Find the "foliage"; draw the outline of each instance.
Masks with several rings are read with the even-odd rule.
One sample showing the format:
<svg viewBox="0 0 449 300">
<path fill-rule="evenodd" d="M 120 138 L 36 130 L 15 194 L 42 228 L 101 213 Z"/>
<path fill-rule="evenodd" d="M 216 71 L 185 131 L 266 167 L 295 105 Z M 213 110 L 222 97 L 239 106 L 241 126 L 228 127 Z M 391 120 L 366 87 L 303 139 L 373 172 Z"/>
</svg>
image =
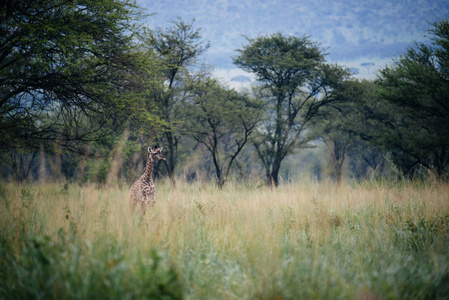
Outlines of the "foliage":
<svg viewBox="0 0 449 300">
<path fill-rule="evenodd" d="M 338 99 L 337 98 L 336 87 L 349 75 L 346 70 L 336 65 L 330 65 L 324 64 L 324 56 L 317 43 L 313 42 L 307 37 L 285 36 L 279 33 L 267 36 L 261 36 L 256 39 L 248 39 L 248 44 L 238 51 L 240 55 L 234 58 L 234 63 L 246 71 L 254 73 L 263 90 L 260 94 L 263 100 L 267 102 L 265 121 L 253 143 L 257 150 L 258 155 L 265 169 L 268 183 L 276 186 L 279 184 L 278 177 L 282 161 L 289 154 L 299 147 L 304 147 L 310 140 L 306 133 L 306 129 L 311 119 L 317 114 L 320 107 Z"/>
<path fill-rule="evenodd" d="M 424 167 L 440 179 L 448 179 L 449 157 L 449 111 L 448 107 L 449 83 L 448 71 L 449 61 L 449 20 L 434 23 L 429 31 L 432 35 L 431 44 L 416 44 L 414 48 L 410 48 L 389 66 L 381 70 L 378 82 L 380 88 L 378 94 L 381 99 L 378 109 L 371 121 L 375 123 L 376 129 L 369 136 L 392 153 L 393 160 L 405 175 L 412 176 L 420 167 Z"/>
<path fill-rule="evenodd" d="M 238 166 L 241 178 L 260 173 L 259 167 L 252 164 L 253 157 L 258 157 L 268 184 L 280 185 L 280 176 L 290 177 L 311 160 L 310 167 L 318 178 L 322 176 L 321 158 L 310 150 L 299 163 L 297 149 L 321 146 L 316 137 L 320 136 L 329 151 L 333 177 L 340 183 L 345 165 L 350 168 L 355 179 L 366 178 L 373 174 L 387 175 L 386 160 L 398 174 L 411 178 L 430 175 L 446 181 L 449 177 L 449 114 L 447 102 L 449 91 L 449 24 L 448 19 L 435 22 L 429 30 L 431 39 L 429 44 L 417 44 L 381 71 L 376 82 L 352 80 L 346 69 L 335 64 L 326 63 L 324 50 L 307 36 L 288 36 L 278 33 L 247 39 L 247 44 L 238 49 L 233 63 L 256 76 L 257 81 L 251 95 L 239 93 L 224 86 L 212 78 L 199 78 L 205 67 L 198 68 L 198 60 L 210 46 L 201 36 L 193 21 L 189 23 L 176 19 L 166 28 L 147 29 L 142 26 L 139 6 L 128 0 L 39 0 L 35 1 L 3 1 L 0 7 L 0 158 L 0 174 L 4 180 L 51 182 L 55 180 L 103 185 L 126 184 L 139 176 L 145 162 L 145 148 L 159 142 L 166 150 L 168 176 L 174 185 L 176 175 L 192 178 L 216 177 L 221 188 Z M 162 165 L 155 165 L 155 172 L 163 178 Z M 290 155 L 289 166 L 281 169 L 284 159 Z M 199 170 L 205 174 L 195 177 Z"/>
<path fill-rule="evenodd" d="M 444 299 L 448 298 L 449 242 L 449 185 L 441 182 L 411 182 L 394 184 L 374 181 L 351 185 L 343 184 L 337 190 L 332 182 L 304 180 L 299 183 L 283 185 L 275 189 L 229 180 L 221 191 L 213 185 L 178 183 L 175 190 L 168 181 L 158 184 L 158 200 L 153 210 L 143 218 L 127 210 L 127 189 L 69 185 L 64 189 L 61 185 L 0 185 L 0 299 L 37 298 L 113 298 L 254 299 L 270 298 L 295 299 L 350 299 L 365 298 L 398 299 Z"/>
<path fill-rule="evenodd" d="M 88 0 L 71 1 L 61 0 L 41 0 L 37 1 L 3 1 L 0 17 L 0 139 L 1 148 L 19 150 L 38 149 L 43 145 L 49 150 L 55 142 L 72 151 L 78 151 L 87 142 L 109 134 L 124 122 L 129 115 L 135 102 L 148 87 L 146 75 L 152 58 L 138 50 L 134 34 L 138 29 L 137 22 L 140 18 L 137 7 L 131 2 L 126 0 L 110 0 L 106 1 Z"/>
<path fill-rule="evenodd" d="M 203 144 L 211 154 L 216 172 L 216 180 L 221 189 L 227 179 L 233 164 L 247 143 L 253 131 L 259 123 L 261 112 L 261 105 L 260 101 L 251 98 L 247 95 L 225 88 L 217 80 L 207 77 L 203 79 L 201 75 L 192 85 L 193 95 L 188 110 L 189 118 L 185 124 L 185 130 L 199 143 Z"/>
<path fill-rule="evenodd" d="M 377 88 L 375 84 L 369 81 L 347 80 L 339 89 L 339 96 L 341 100 L 330 104 L 320 110 L 320 112 L 313 121 L 313 135 L 319 137 L 326 147 L 327 151 L 331 177 L 340 185 L 343 175 L 343 167 L 348 158 L 352 159 L 353 168 L 353 174 L 358 178 L 366 177 L 366 170 L 364 173 L 360 168 L 370 168 L 372 172 L 380 171 L 384 162 L 383 153 L 379 150 L 374 143 L 370 144 L 364 138 L 373 130 L 373 126 L 369 122 L 369 111 L 366 107 L 373 107 L 378 100 L 374 95 Z"/>
<path fill-rule="evenodd" d="M 2 287 L 0 294 L 3 299 L 93 299 L 121 299 L 125 298 L 158 299 L 182 299 L 182 286 L 179 281 L 179 276 L 168 260 L 162 256 L 154 249 L 147 253 L 136 253 L 131 257 L 126 255 L 126 246 L 118 244 L 112 237 L 100 239 L 93 244 L 89 240 L 80 238 L 76 232 L 67 233 L 60 229 L 56 241 L 48 236 L 37 235 L 33 236 L 26 235 L 19 238 L 16 245 L 20 249 L 18 253 L 3 238 L 0 242 L 2 255 L 1 264 Z"/>
<path fill-rule="evenodd" d="M 185 82 L 189 72 L 188 68 L 194 66 L 197 60 L 209 47 L 209 43 L 204 41 L 200 34 L 200 29 L 194 28 L 194 21 L 188 24 L 179 19 L 172 22 L 172 26 L 165 28 L 158 28 L 148 34 L 147 40 L 147 44 L 157 55 L 160 66 L 160 77 L 161 83 L 158 90 L 155 90 L 154 96 L 162 115 L 163 119 L 166 123 L 161 141 L 165 146 L 167 159 L 166 164 L 169 177 L 174 184 L 175 169 L 178 163 L 178 146 L 182 137 L 182 133 L 179 127 L 182 126 L 185 116 L 183 104 L 185 100 L 187 91 Z"/>
</svg>

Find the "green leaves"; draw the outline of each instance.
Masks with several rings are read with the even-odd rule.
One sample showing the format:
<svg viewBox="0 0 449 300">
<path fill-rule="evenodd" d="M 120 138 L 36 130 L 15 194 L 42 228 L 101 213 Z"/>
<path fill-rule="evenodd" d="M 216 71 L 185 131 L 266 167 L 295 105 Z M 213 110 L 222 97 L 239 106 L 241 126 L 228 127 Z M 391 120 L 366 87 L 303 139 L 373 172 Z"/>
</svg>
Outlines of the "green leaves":
<svg viewBox="0 0 449 300">
<path fill-rule="evenodd" d="M 172 262 L 168 256 L 153 249 L 145 251 L 129 249 L 127 245 L 116 240 L 112 237 L 102 237 L 91 241 L 81 238 L 77 232 L 68 233 L 59 228 L 57 240 L 46 235 L 38 235 L 32 236 L 28 234 L 17 239 L 17 249 L 7 244 L 8 240 L 4 237 L 0 236 L 0 252 L 2 256 L 0 263 L 2 280 L 0 294 L 4 298 L 44 298 L 49 299 L 94 298 L 121 299 L 125 298 L 166 299 L 182 299 L 184 287 L 181 282 L 179 275 Z"/>
<path fill-rule="evenodd" d="M 392 65 L 381 70 L 378 82 L 380 88 L 378 95 L 384 103 L 384 119 L 378 121 L 390 126 L 382 126 L 381 137 L 377 141 L 393 153 L 400 167 L 412 176 L 417 167 L 422 166 L 430 171 L 440 178 L 447 178 L 449 165 L 449 81 L 447 81 L 447 70 L 444 66 L 448 64 L 448 55 L 449 22 L 446 20 L 433 24 L 434 28 L 429 30 L 434 36 L 430 45 L 416 44 L 415 48 L 409 48 L 406 53 L 400 56 Z"/>
<path fill-rule="evenodd" d="M 242 69 L 255 74 L 258 81 L 262 84 L 258 92 L 265 103 L 266 114 L 263 122 L 253 143 L 257 151 L 258 155 L 266 170 L 268 183 L 278 185 L 278 175 L 282 160 L 296 149 L 307 144 L 310 140 L 306 132 L 307 127 L 312 119 L 317 115 L 320 107 L 339 99 L 337 91 L 349 75 L 347 70 L 336 65 L 328 65 L 324 63 L 324 54 L 317 43 L 312 41 L 307 37 L 285 36 L 279 33 L 273 35 L 261 36 L 256 39 L 248 39 L 248 44 L 237 51 L 240 55 L 234 58 L 234 63 Z"/>
<path fill-rule="evenodd" d="M 59 139 L 64 146 L 74 146 L 75 142 L 85 142 L 111 132 L 126 119 L 128 105 L 123 105 L 123 99 L 131 99 L 130 95 L 148 88 L 148 84 L 141 75 L 148 70 L 147 63 L 142 64 L 141 55 L 132 34 L 136 30 L 139 14 L 136 6 L 129 1 L 115 0 L 102 1 L 94 0 L 39 0 L 37 1 L 13 1 L 2 5 L 7 7 L 0 15 L 0 58 L 0 111 L 1 143 L 3 148 L 16 149 L 24 147 L 37 149 L 41 144 Z M 6 133 L 17 127 L 21 128 L 12 136 Z"/>
<path fill-rule="evenodd" d="M 289 92 L 295 89 L 298 85 L 302 85 L 306 80 L 310 79 L 314 72 L 320 62 L 324 61 L 324 57 L 319 48 L 317 43 L 310 41 L 308 37 L 284 36 L 280 33 L 276 33 L 269 36 L 261 36 L 256 39 L 247 39 L 249 44 L 236 51 L 241 55 L 234 58 L 234 63 L 244 70 L 255 74 L 257 79 L 275 88 L 288 87 L 284 92 Z"/>
<path fill-rule="evenodd" d="M 222 188 L 228 176 L 232 166 L 237 157 L 244 147 L 259 121 L 261 113 L 261 102 L 248 96 L 222 86 L 217 80 L 207 77 L 198 80 L 192 83 L 192 88 L 193 96 L 187 107 L 189 116 L 186 120 L 185 126 L 186 132 L 194 138 L 199 143 L 204 145 L 211 154 L 216 172 L 216 176 L 219 187 Z"/>
<path fill-rule="evenodd" d="M 166 164 L 169 177 L 174 184 L 175 169 L 178 162 L 178 144 L 181 139 L 183 130 L 182 125 L 186 115 L 184 109 L 184 103 L 189 96 L 189 89 L 186 83 L 190 75 L 189 68 L 195 65 L 197 60 L 210 46 L 208 42 L 203 40 L 200 34 L 200 29 L 194 27 L 194 20 L 190 23 L 186 23 L 180 19 L 172 22 L 172 26 L 165 28 L 158 28 L 152 32 L 147 33 L 145 37 L 146 45 L 155 55 L 158 66 L 158 73 L 160 84 L 154 95 L 163 120 L 165 121 L 164 132 L 159 137 L 166 146 L 166 155 L 167 159 Z"/>
</svg>

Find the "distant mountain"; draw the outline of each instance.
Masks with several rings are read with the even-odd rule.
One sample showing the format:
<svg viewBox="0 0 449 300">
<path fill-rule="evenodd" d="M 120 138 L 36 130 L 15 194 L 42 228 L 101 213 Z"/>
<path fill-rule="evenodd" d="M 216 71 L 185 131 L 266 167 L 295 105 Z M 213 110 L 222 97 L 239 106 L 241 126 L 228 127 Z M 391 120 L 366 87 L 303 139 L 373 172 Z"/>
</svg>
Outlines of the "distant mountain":
<svg viewBox="0 0 449 300">
<path fill-rule="evenodd" d="M 394 57 L 403 52 L 406 47 L 413 44 L 413 41 L 423 41 L 430 22 L 449 17 L 449 1 L 444 0 L 375 0 L 371 1 L 349 0 L 313 0 L 291 1 L 231 0 L 212 1 L 204 0 L 179 0 L 151 1 L 137 0 L 138 4 L 145 8 L 147 13 L 157 13 L 147 19 L 150 27 L 167 26 L 169 21 L 180 17 L 185 21 L 196 19 L 195 24 L 202 29 L 202 36 L 211 42 L 212 46 L 205 57 L 205 61 L 219 68 L 234 68 L 231 56 L 236 55 L 235 50 L 246 43 L 245 36 L 252 38 L 262 35 L 278 32 L 286 34 L 307 35 L 327 49 L 329 60 L 338 61 L 353 62 L 352 67 L 366 69 L 359 65 L 364 62 L 372 63 L 376 60 Z M 382 64 L 377 63 L 374 69 Z"/>
<path fill-rule="evenodd" d="M 231 81 L 240 82 L 251 82 L 251 79 L 248 77 L 243 75 L 239 75 L 241 76 L 238 76 L 231 78 Z"/>
</svg>

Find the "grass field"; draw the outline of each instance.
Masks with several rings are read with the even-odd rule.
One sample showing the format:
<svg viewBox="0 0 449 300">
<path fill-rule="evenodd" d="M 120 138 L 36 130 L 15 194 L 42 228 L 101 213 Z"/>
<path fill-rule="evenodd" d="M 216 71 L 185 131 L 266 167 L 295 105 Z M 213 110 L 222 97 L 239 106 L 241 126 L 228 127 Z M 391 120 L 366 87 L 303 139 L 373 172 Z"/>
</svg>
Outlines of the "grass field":
<svg viewBox="0 0 449 300">
<path fill-rule="evenodd" d="M 449 299 L 449 184 L 436 183 L 368 183 L 336 187 L 331 184 L 305 180 L 295 184 L 282 186 L 274 190 L 231 182 L 221 191 L 211 185 L 178 183 L 175 190 L 167 183 L 157 183 L 158 200 L 153 210 L 143 217 L 129 211 L 126 188 L 113 187 L 105 188 L 71 185 L 65 190 L 61 184 L 39 185 L 0 184 L 0 299 L 7 299 L 260 299 Z"/>
</svg>

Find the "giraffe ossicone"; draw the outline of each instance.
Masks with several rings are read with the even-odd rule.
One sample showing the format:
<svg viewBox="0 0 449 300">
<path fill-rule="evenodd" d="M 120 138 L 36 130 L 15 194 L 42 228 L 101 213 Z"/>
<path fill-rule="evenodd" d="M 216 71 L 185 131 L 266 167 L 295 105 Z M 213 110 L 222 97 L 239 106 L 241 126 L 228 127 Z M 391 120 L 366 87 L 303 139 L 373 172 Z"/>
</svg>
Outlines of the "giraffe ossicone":
<svg viewBox="0 0 449 300">
<path fill-rule="evenodd" d="M 129 197 L 130 204 L 132 209 L 134 210 L 136 205 L 140 204 L 143 213 L 145 216 L 146 208 L 147 206 L 152 207 L 155 205 L 156 199 L 155 187 L 153 179 L 153 175 L 154 161 L 157 159 L 161 160 L 165 160 L 165 157 L 162 153 L 163 147 L 149 147 L 147 155 L 147 162 L 144 171 L 143 175 L 133 184 L 130 190 Z"/>
</svg>

